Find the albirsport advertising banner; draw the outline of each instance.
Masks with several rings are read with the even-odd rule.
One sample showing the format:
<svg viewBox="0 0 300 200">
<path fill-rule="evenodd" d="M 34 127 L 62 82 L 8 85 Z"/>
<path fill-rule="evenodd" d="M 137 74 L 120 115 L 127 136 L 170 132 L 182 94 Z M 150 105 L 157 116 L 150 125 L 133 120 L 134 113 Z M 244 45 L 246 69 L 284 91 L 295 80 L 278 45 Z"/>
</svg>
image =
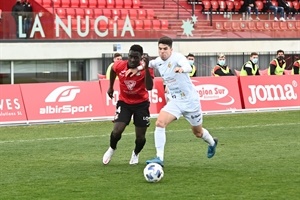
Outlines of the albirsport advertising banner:
<svg viewBox="0 0 300 200">
<path fill-rule="evenodd" d="M 286 75 L 278 76 L 272 75 L 274 76 L 262 76 L 240 77 L 241 92 L 246 110 L 248 108 L 262 108 L 279 107 L 283 107 L 300 106 L 300 97 L 299 99 L 300 91 L 300 76 L 294 75 Z"/>
<path fill-rule="evenodd" d="M 31 84 L 21 84 L 21 88 L 25 106 L 27 113 L 28 120 L 62 119 L 81 118 L 87 118 L 104 116 L 106 115 L 104 107 L 104 103 L 102 102 L 100 89 L 98 81 L 93 82 L 82 82 L 60 83 L 53 83 Z"/>
<path fill-rule="evenodd" d="M 119 90 L 120 92 L 119 84 L 119 80 L 115 80 L 114 87 L 114 92 L 112 100 L 107 94 L 107 91 L 109 87 L 109 80 L 105 79 L 100 79 L 99 82 L 102 93 L 102 99 L 105 104 L 105 109 L 108 116 L 113 116 L 115 115 L 116 107 L 117 102 L 119 98 Z M 159 113 L 160 109 L 166 104 L 164 93 L 163 83 L 161 78 L 154 78 L 154 84 L 153 88 L 150 92 L 149 90 L 150 111 L 151 114 L 155 114 Z"/>
<path fill-rule="evenodd" d="M 242 109 L 238 83 L 238 78 L 234 76 L 227 76 L 225 77 L 192 77 L 192 81 L 196 88 L 199 94 L 203 112 L 204 111 L 227 110 Z"/>
<path fill-rule="evenodd" d="M 26 121 L 27 119 L 25 109 L 22 98 L 20 87 L 20 85 L 0 85 L 0 123 L 2 122 L 17 121 Z"/>
</svg>

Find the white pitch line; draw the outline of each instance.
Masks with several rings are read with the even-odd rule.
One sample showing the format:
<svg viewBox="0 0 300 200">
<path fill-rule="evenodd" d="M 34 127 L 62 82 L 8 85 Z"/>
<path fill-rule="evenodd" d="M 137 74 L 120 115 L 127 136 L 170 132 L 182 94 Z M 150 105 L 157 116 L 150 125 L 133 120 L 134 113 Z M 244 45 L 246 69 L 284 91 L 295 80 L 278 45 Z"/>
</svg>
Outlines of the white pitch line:
<svg viewBox="0 0 300 200">
<path fill-rule="evenodd" d="M 76 139 L 93 138 L 100 137 L 109 136 L 109 134 L 104 134 L 106 135 L 94 135 L 82 136 L 66 137 L 48 138 L 31 139 L 27 140 L 8 140 L 0 141 L 0 144 L 11 143 L 20 143 L 29 142 L 46 141 L 61 140 Z M 255 125 L 242 126 L 226 127 L 219 127 L 209 128 L 209 130 L 231 129 L 235 129 L 252 128 L 260 127 L 279 126 L 299 125 L 300 125 L 300 123 L 282 123 L 278 124 L 273 124 Z M 188 131 L 191 129 L 181 129 L 179 130 L 173 130 L 169 132 L 177 132 Z M 135 132 L 130 132 L 128 133 L 123 133 L 122 136 L 131 135 L 135 134 L 133 133 Z"/>
</svg>

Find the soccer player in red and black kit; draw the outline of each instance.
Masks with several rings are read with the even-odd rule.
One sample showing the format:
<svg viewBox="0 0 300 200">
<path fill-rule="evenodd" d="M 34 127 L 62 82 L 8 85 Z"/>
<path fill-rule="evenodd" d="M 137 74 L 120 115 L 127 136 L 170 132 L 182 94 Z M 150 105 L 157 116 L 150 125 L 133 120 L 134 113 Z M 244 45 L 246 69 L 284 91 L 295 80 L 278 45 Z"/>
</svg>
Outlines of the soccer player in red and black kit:
<svg viewBox="0 0 300 200">
<path fill-rule="evenodd" d="M 114 127 L 110 137 L 110 146 L 103 156 L 103 164 L 108 164 L 116 149 L 118 141 L 121 139 L 121 136 L 126 127 L 130 122 L 132 115 L 136 133 L 135 146 L 129 164 L 137 164 L 139 155 L 146 142 L 145 136 L 147 128 L 150 124 L 150 113 L 149 109 L 150 105 L 148 93 L 148 90 L 152 90 L 153 86 L 153 81 L 154 75 L 153 70 L 148 68 L 149 61 L 148 57 L 143 57 L 143 48 L 139 45 L 132 45 L 129 51 L 128 60 L 117 61 L 113 66 L 110 75 L 110 86 L 107 93 L 110 98 L 113 98 L 114 89 L 113 88 L 116 77 L 118 75 L 120 86 L 120 90 L 119 99 L 116 106 L 116 113 L 114 121 Z M 130 72 L 136 71 L 142 63 L 143 67 L 142 70 L 135 74 Z"/>
</svg>

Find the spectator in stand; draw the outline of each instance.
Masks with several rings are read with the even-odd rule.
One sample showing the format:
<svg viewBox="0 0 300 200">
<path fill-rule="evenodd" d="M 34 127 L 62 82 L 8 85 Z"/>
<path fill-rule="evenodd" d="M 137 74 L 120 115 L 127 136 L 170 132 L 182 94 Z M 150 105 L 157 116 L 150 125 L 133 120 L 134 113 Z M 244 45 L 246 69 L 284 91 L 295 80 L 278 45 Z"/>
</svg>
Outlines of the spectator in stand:
<svg viewBox="0 0 300 200">
<path fill-rule="evenodd" d="M 122 60 L 122 55 L 119 53 L 115 53 L 114 56 L 113 61 L 108 67 L 106 73 L 106 79 L 110 79 L 110 72 L 112 67 L 114 63 L 114 62 Z"/>
<path fill-rule="evenodd" d="M 195 77 L 196 75 L 197 69 L 195 65 L 194 66 L 195 56 L 193 54 L 189 53 L 187 56 L 187 58 L 192 68 L 192 70 L 189 74 L 190 77 Z"/>
<path fill-rule="evenodd" d="M 259 75 L 260 75 L 259 71 L 259 67 L 257 63 L 258 63 L 258 53 L 254 52 L 253 51 L 250 55 L 250 60 L 245 63 L 242 67 L 240 72 L 240 76 L 249 76 L 254 75 L 252 76 Z"/>
<path fill-rule="evenodd" d="M 292 74 L 297 75 L 295 74 L 299 75 L 300 73 L 300 59 L 296 60 L 293 64 L 292 70 Z"/>
<path fill-rule="evenodd" d="M 28 0 L 24 0 L 23 4 L 24 8 L 24 32 L 26 33 L 27 39 L 30 35 L 30 29 L 32 24 L 33 14 L 33 9 L 29 1 Z"/>
<path fill-rule="evenodd" d="M 246 12 L 247 12 L 248 18 L 249 20 L 253 20 L 251 16 L 251 11 L 254 11 L 256 15 L 256 20 L 260 20 L 260 18 L 258 16 L 258 9 L 255 3 L 255 0 L 245 0 L 243 5 L 241 9 L 241 11 Z"/>
<path fill-rule="evenodd" d="M 284 8 L 284 9 L 286 13 L 286 19 L 295 20 L 295 14 L 297 11 L 295 8 L 291 7 L 290 6 L 286 0 L 278 0 L 278 5 Z M 292 15 L 289 19 L 289 14 L 292 13 Z"/>
<path fill-rule="evenodd" d="M 280 15 L 280 19 L 278 20 L 282 21 L 285 21 L 284 16 L 284 8 L 280 6 L 275 6 L 273 5 L 271 0 L 266 0 L 265 6 L 264 10 L 269 10 L 274 12 L 274 21 L 278 21 L 277 14 L 278 12 Z"/>
<path fill-rule="evenodd" d="M 12 11 L 12 15 L 15 21 L 16 27 L 16 37 L 19 38 L 19 25 L 20 23 L 23 27 L 23 22 L 19 20 L 21 19 L 22 20 L 24 16 L 24 8 L 21 2 L 21 0 L 17 0 L 15 5 L 13 6 Z M 19 18 L 20 17 L 22 18 Z"/>
<path fill-rule="evenodd" d="M 218 57 L 217 65 L 213 68 L 212 73 L 213 76 L 234 76 L 234 74 L 229 67 L 225 64 L 226 62 L 226 58 L 224 54 L 219 54 Z"/>
<path fill-rule="evenodd" d="M 284 71 L 286 66 L 286 63 L 284 59 L 284 51 L 282 50 L 278 50 L 277 53 L 277 57 L 271 61 L 269 67 L 268 71 L 268 75 L 284 75 Z"/>
</svg>

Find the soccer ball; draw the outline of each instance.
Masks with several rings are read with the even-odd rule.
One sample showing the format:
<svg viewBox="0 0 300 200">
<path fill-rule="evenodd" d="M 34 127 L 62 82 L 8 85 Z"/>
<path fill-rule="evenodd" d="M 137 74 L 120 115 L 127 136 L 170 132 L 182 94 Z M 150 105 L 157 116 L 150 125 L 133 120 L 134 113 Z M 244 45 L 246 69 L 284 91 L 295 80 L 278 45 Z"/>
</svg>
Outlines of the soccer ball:
<svg viewBox="0 0 300 200">
<path fill-rule="evenodd" d="M 156 182 L 160 181 L 163 177 L 164 176 L 164 172 L 162 166 L 156 163 L 149 163 L 144 169 L 143 174 L 144 172 L 144 176 L 146 180 L 146 181 L 151 182 Z"/>
</svg>

